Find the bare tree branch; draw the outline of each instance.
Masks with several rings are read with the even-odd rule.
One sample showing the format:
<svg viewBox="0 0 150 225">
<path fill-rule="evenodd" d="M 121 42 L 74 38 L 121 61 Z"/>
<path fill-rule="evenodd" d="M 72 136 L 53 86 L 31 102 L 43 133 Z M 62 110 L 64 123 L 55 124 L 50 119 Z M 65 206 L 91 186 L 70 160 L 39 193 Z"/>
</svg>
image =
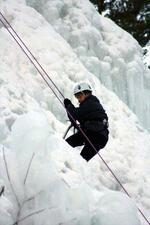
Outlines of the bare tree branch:
<svg viewBox="0 0 150 225">
<path fill-rule="evenodd" d="M 26 219 L 34 215 L 39 214 L 46 210 L 47 209 L 42 209 L 31 213 L 24 217 L 18 220 L 18 222 L 24 221 Z"/>
<path fill-rule="evenodd" d="M 44 191 L 41 191 L 39 192 L 35 195 L 31 197 L 30 197 L 23 202 L 23 205 L 32 200 L 42 193 Z"/>
<path fill-rule="evenodd" d="M 104 0 L 97 0 L 98 10 L 99 13 L 101 14 L 104 8 Z"/>
<path fill-rule="evenodd" d="M 21 212 L 24 206 L 27 202 L 31 201 L 36 198 L 36 197 L 42 193 L 42 191 L 40 191 L 40 192 L 33 196 L 28 198 L 29 199 L 24 200 L 21 205 L 19 209 L 17 214 L 17 218 L 15 224 L 15 225 L 19 225 L 18 224 L 20 220 L 19 217 L 20 219 L 21 213 Z"/>
<path fill-rule="evenodd" d="M 33 153 L 29 163 L 25 177 L 24 182 L 24 186 L 26 183 L 26 182 L 29 172 L 31 165 L 33 159 L 35 155 L 35 153 Z"/>
<path fill-rule="evenodd" d="M 21 222 L 30 217 L 34 215 L 39 214 L 49 209 L 55 208 L 53 207 L 49 208 L 47 208 L 36 211 L 31 213 L 24 217 L 20 219 L 11 225 L 16 225 L 20 222 Z"/>
<path fill-rule="evenodd" d="M 39 214 L 45 211 L 46 209 L 47 211 L 46 207 L 45 209 L 38 210 L 29 214 L 22 218 L 20 218 L 22 209 L 24 205 L 28 202 L 32 200 L 38 195 L 42 192 L 39 192 L 37 195 L 33 196 L 22 202 L 22 204 L 20 203 L 16 193 L 13 186 L 10 175 L 8 167 L 8 165 L 5 154 L 4 147 L 3 148 L 3 158 L 6 171 L 7 176 L 10 184 L 10 186 L 15 197 L 18 204 L 18 210 L 16 223 L 15 221 L 12 225 L 18 225 L 20 221 L 21 222 L 32 216 L 37 215 L 35 214 Z M 33 159 L 35 155 L 35 154 L 34 152 L 30 160 L 27 170 L 24 181 L 24 184 L 25 186 L 28 176 L 31 166 Z M 4 191 L 4 187 L 3 186 L 0 192 L 0 196 L 2 195 Z M 50 207 L 52 208 L 48 208 L 51 209 L 55 207 Z"/>
<path fill-rule="evenodd" d="M 3 158 L 6 170 L 7 175 L 10 185 L 10 186 L 15 197 L 19 208 L 20 208 L 20 204 L 19 200 L 15 191 L 12 183 L 11 180 L 8 168 L 8 166 L 5 155 L 4 146 L 3 148 L 3 152 L 2 150 L 3 154 Z"/>
</svg>

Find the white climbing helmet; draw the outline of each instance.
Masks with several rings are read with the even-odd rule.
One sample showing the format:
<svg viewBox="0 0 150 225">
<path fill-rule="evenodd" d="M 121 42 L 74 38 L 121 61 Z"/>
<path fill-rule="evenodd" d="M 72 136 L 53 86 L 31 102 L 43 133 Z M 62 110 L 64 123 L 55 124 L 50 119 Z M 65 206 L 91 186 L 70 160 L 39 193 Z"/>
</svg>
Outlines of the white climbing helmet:
<svg viewBox="0 0 150 225">
<path fill-rule="evenodd" d="M 84 83 L 81 83 L 75 86 L 74 91 L 74 95 L 80 92 L 84 91 L 88 90 L 86 91 L 91 91 L 92 93 L 92 88 L 91 87 L 88 83 L 82 82 Z"/>
</svg>

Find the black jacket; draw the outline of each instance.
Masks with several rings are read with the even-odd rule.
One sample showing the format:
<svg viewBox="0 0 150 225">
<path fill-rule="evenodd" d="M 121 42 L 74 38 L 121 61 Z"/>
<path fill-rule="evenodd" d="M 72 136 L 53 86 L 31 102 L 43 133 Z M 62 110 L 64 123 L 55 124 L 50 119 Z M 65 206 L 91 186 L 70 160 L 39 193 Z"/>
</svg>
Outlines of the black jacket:
<svg viewBox="0 0 150 225">
<path fill-rule="evenodd" d="M 75 107 L 71 102 L 67 107 L 67 109 L 74 119 L 79 121 L 80 123 L 81 128 L 85 130 L 88 130 L 96 132 L 102 131 L 106 129 L 107 129 L 108 119 L 107 115 L 105 111 L 96 96 L 90 95 L 83 101 L 85 102 L 80 103 L 79 107 Z M 76 126 L 74 122 L 70 116 L 68 115 L 69 118 L 73 125 Z"/>
</svg>

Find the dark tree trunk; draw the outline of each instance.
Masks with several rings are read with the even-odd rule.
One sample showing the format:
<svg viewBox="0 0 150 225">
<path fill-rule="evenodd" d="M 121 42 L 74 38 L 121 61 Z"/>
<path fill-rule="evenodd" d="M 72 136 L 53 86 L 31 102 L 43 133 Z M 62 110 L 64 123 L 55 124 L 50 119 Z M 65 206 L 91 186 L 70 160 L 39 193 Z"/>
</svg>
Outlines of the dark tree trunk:
<svg viewBox="0 0 150 225">
<path fill-rule="evenodd" d="M 99 13 L 101 14 L 104 9 L 104 0 L 97 0 L 98 10 Z"/>
<path fill-rule="evenodd" d="M 140 11 L 142 7 L 144 4 L 144 0 L 133 0 L 133 5 L 134 7 L 133 12 L 136 17 L 137 15 Z"/>
</svg>

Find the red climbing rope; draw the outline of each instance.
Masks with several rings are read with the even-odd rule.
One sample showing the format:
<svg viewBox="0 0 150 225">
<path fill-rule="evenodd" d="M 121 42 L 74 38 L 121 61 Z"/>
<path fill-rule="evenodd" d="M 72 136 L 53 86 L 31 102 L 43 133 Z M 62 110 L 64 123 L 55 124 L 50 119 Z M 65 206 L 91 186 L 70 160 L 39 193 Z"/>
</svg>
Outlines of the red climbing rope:
<svg viewBox="0 0 150 225">
<path fill-rule="evenodd" d="M 17 33 L 13 28 L 11 25 L 1 12 L 0 13 L 2 20 L 0 17 L 0 20 L 3 25 L 7 30 L 12 37 L 22 50 L 29 60 L 33 65 L 36 69 L 40 75 L 44 80 L 48 86 L 51 90 L 62 105 L 65 109 L 63 102 L 58 95 L 51 86 L 47 80 L 48 79 L 52 84 L 60 95 L 64 98 L 64 96 L 61 92 L 57 86 L 50 77 L 38 61 Z M 72 119 L 76 124 L 78 128 L 89 143 L 99 156 L 107 168 L 111 173 L 121 187 L 127 195 L 131 198 L 131 197 L 120 181 L 112 170 L 108 165 L 106 162 L 89 139 L 84 132 L 79 126 L 76 122 L 76 121 L 70 113 L 68 110 L 67 112 Z M 150 225 L 150 223 L 142 211 L 138 208 L 139 211 L 147 223 Z M 42 73 L 41 71 L 42 69 Z M 43 74 L 44 72 L 44 76 Z"/>
</svg>

